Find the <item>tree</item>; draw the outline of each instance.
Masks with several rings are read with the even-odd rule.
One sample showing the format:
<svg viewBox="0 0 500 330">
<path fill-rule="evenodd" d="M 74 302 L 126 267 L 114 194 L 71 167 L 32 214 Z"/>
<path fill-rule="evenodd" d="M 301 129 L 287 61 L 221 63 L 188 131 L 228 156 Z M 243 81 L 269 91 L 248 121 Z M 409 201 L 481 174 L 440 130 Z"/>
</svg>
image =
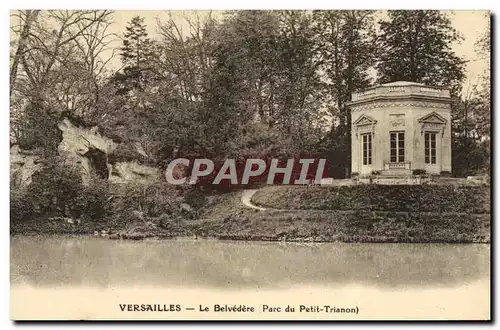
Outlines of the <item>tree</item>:
<svg viewBox="0 0 500 330">
<path fill-rule="evenodd" d="M 10 77 L 11 83 L 11 128 L 13 137 L 26 148 L 37 146 L 47 151 L 57 145 L 59 141 L 54 139 L 58 137 L 57 122 L 63 115 L 84 118 L 98 98 L 106 61 L 102 53 L 112 35 L 106 32 L 112 12 L 108 11 L 28 11 L 15 11 L 14 17 L 19 18 L 20 25 L 13 24 L 12 29 L 19 34 L 14 43 Z M 51 138 L 47 140 L 37 138 L 37 136 Z"/>
<path fill-rule="evenodd" d="M 229 13 L 217 30 L 218 40 L 214 59 L 215 65 L 212 73 L 220 77 L 226 75 L 232 84 L 224 84 L 224 79 L 218 79 L 226 92 L 212 95 L 211 105 L 222 110 L 218 104 L 231 108 L 222 97 L 230 97 L 234 106 L 232 111 L 240 118 L 239 122 L 240 132 L 232 144 L 234 148 L 242 153 L 267 150 L 271 153 L 296 154 L 305 149 L 312 150 L 321 138 L 322 134 L 320 127 L 323 121 L 322 110 L 322 98 L 319 79 L 317 58 L 314 43 L 310 14 L 302 11 L 238 11 Z M 212 91 L 217 91 L 217 87 L 213 85 Z"/>
<path fill-rule="evenodd" d="M 459 34 L 452 26 L 447 13 L 435 10 L 396 10 L 388 12 L 388 18 L 380 20 L 380 31 L 378 39 L 378 62 L 376 66 L 378 73 L 378 82 L 382 83 L 403 80 L 443 87 L 449 89 L 453 95 L 457 96 L 460 92 L 464 78 L 465 61 L 454 53 L 451 45 L 461 41 Z"/>
<path fill-rule="evenodd" d="M 120 53 L 123 66 L 123 74 L 120 73 L 115 76 L 116 81 L 122 83 L 124 88 L 123 92 L 125 93 L 132 89 L 143 90 L 150 81 L 150 76 L 153 65 L 152 59 L 153 55 L 153 44 L 148 35 L 144 22 L 144 18 L 135 15 L 128 24 L 123 40 L 123 45 L 120 49 Z"/>
<path fill-rule="evenodd" d="M 331 151 L 335 170 L 334 176 L 347 176 L 350 169 L 351 120 L 350 111 L 347 104 L 350 100 L 352 92 L 369 87 L 373 83 L 369 72 L 375 62 L 375 36 L 373 11 L 315 11 L 313 14 L 314 28 L 316 32 L 316 44 L 319 50 L 320 62 L 320 70 L 324 73 L 322 78 L 326 92 L 329 96 L 328 102 L 332 123 L 326 146 Z"/>
<path fill-rule="evenodd" d="M 481 34 L 476 43 L 476 55 L 478 58 L 486 63 L 486 67 L 483 73 L 480 77 L 477 89 L 477 94 L 481 101 L 481 105 L 476 114 L 476 121 L 477 119 L 476 129 L 479 134 L 486 139 L 490 140 L 491 122 L 491 81 L 490 83 L 491 76 L 490 72 L 491 68 L 491 63 L 490 59 L 491 55 L 491 42 L 490 38 L 491 34 L 491 22 L 490 13 L 486 12 L 484 16 L 488 23 L 486 29 Z"/>
<path fill-rule="evenodd" d="M 316 41 L 312 15 L 304 11 L 290 11 L 278 11 L 279 27 L 279 33 L 277 37 L 278 59 L 275 70 L 276 76 L 276 88 L 278 92 L 275 97 L 276 106 L 275 121 L 274 125 L 290 138 L 290 142 L 296 155 L 305 150 L 314 150 L 324 134 L 324 118 L 327 114 L 324 105 L 326 99 L 319 72 L 321 63 Z"/>
<path fill-rule="evenodd" d="M 25 12 L 21 11 L 17 15 L 21 22 L 18 27 L 19 31 L 15 31 L 19 33 L 19 39 L 17 43 L 17 47 L 12 62 L 10 72 L 10 94 L 11 96 L 15 85 L 18 72 L 19 64 L 28 46 L 28 43 L 31 32 L 31 28 L 33 24 L 36 20 L 40 10 L 26 10 Z"/>
<path fill-rule="evenodd" d="M 452 114 L 452 166 L 454 175 L 460 177 L 464 177 L 468 175 L 476 175 L 489 173 L 490 167 L 489 139 L 489 132 L 485 136 L 482 124 L 484 120 L 485 108 L 489 109 L 489 105 L 485 104 L 483 96 L 478 92 L 477 85 L 469 86 L 464 91 L 459 100 L 455 106 L 455 110 Z"/>
<path fill-rule="evenodd" d="M 476 60 L 483 61 L 486 65 L 484 72 L 480 75 L 477 83 L 469 83 L 463 92 L 453 114 L 453 151 L 452 149 L 453 161 L 452 165 L 455 176 L 461 176 L 483 174 L 489 174 L 491 158 L 490 150 L 491 128 L 490 67 L 490 20 L 489 13 L 485 12 L 485 18 L 488 22 L 488 26 L 481 34 L 476 43 Z"/>
</svg>

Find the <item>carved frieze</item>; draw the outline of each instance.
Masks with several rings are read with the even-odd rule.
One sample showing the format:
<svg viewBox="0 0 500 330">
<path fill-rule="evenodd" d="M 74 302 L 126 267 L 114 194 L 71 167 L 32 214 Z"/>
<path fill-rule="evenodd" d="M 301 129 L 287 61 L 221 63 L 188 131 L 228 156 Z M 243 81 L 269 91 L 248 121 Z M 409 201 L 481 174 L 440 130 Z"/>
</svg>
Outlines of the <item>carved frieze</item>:
<svg viewBox="0 0 500 330">
<path fill-rule="evenodd" d="M 390 114 L 390 125 L 394 128 L 403 128 L 405 125 L 405 119 L 404 114 Z"/>
<path fill-rule="evenodd" d="M 378 101 L 380 102 L 375 102 L 357 105 L 351 106 L 352 112 L 353 112 L 378 108 L 382 108 L 405 107 L 419 107 L 441 109 L 450 109 L 450 105 L 447 103 L 432 102 L 418 101 L 404 101 L 396 102 L 392 101 L 388 102 L 384 102 Z"/>
</svg>

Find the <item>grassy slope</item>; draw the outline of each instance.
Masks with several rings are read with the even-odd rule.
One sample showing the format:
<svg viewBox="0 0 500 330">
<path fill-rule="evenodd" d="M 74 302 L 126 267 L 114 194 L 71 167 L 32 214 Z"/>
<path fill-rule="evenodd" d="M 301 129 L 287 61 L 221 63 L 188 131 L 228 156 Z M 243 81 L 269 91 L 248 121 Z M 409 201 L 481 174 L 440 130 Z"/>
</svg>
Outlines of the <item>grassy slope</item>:
<svg viewBox="0 0 500 330">
<path fill-rule="evenodd" d="M 465 192 L 449 187 L 390 187 L 372 186 L 367 189 L 384 189 L 383 194 L 374 195 L 375 191 L 371 191 L 368 200 L 363 192 L 354 190 L 344 194 L 337 188 L 309 187 L 289 187 L 277 186 L 260 189 L 252 199 L 255 204 L 266 207 L 273 206 L 280 209 L 261 211 L 244 209 L 239 201 L 239 194 L 227 194 L 213 209 L 206 213 L 206 218 L 197 227 L 197 233 L 201 236 L 207 236 L 227 239 L 332 241 L 355 242 L 466 242 L 488 243 L 490 238 L 489 187 L 473 187 Z M 424 203 L 420 198 L 428 198 L 430 194 L 434 194 L 429 203 Z M 386 196 L 394 193 L 398 198 L 392 200 Z M 401 195 L 405 189 L 409 190 L 409 194 Z M 437 200 L 443 200 L 438 205 Z"/>
<path fill-rule="evenodd" d="M 450 185 L 400 185 L 396 186 L 384 185 L 359 185 L 357 186 L 330 187 L 312 186 L 271 186 L 260 189 L 252 198 L 252 202 L 256 205 L 267 208 L 284 209 L 347 210 L 397 211 L 415 212 L 458 212 L 482 214 L 490 212 L 490 186 L 470 186 L 454 187 Z"/>
<path fill-rule="evenodd" d="M 489 209 L 489 205 L 477 205 L 468 212 L 450 213 L 450 205 L 444 204 L 433 210 L 443 210 L 443 212 L 424 212 L 416 211 L 406 212 L 396 211 L 398 205 L 405 209 L 401 202 L 386 201 L 389 211 L 381 209 L 380 205 L 371 203 L 372 208 L 363 207 L 364 200 L 361 194 L 342 194 L 336 189 L 316 187 L 267 187 L 258 191 L 253 199 L 254 203 L 267 206 L 287 206 L 288 210 L 271 209 L 262 211 L 246 208 L 241 202 L 241 192 L 236 192 L 212 196 L 210 202 L 196 220 L 177 220 L 161 224 L 154 219 L 148 219 L 148 224 L 138 221 L 113 229 L 118 233 L 115 237 L 138 239 L 149 237 L 165 238 L 179 236 L 187 236 L 210 237 L 222 239 L 257 240 L 368 242 L 409 242 L 490 243 L 490 214 L 483 212 Z M 59 221 L 48 226 L 39 223 L 32 225 L 32 233 L 92 233 L 95 228 L 83 225 L 70 225 Z M 409 205 L 417 205 L 408 196 L 406 200 Z M 475 196 L 484 202 L 490 198 L 488 190 L 488 198 Z M 352 209 L 347 209 L 347 205 L 359 205 Z M 106 223 L 98 227 L 109 228 Z M 314 210 L 304 209 L 310 205 Z M 333 205 L 341 210 L 332 210 Z M 17 232 L 30 232 L 30 229 Z"/>
</svg>

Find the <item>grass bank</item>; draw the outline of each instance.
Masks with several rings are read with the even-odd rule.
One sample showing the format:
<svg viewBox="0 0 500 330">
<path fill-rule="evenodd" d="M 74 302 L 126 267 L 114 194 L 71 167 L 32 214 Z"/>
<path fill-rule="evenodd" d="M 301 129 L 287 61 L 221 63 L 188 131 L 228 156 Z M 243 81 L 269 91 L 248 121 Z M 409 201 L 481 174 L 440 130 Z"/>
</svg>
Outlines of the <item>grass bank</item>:
<svg viewBox="0 0 500 330">
<path fill-rule="evenodd" d="M 462 186 L 456 187 L 449 185 L 358 185 L 356 186 L 325 187 L 317 186 L 271 186 L 260 189 L 251 199 L 254 204 L 265 208 L 297 210 L 305 209 L 324 210 L 355 210 L 378 211 L 427 212 L 450 212 L 482 214 L 490 213 L 490 186 Z"/>
<path fill-rule="evenodd" d="M 100 221 L 69 222 L 63 218 L 37 218 L 27 221 L 11 223 L 11 233 L 36 234 L 91 234 L 103 231 L 107 237 L 118 239 L 168 238 L 183 236 L 236 240 L 295 241 L 306 242 L 339 242 L 472 243 L 490 243 L 489 187 L 462 187 L 456 188 L 444 186 L 370 186 L 350 187 L 282 187 L 264 187 L 254 195 L 252 202 L 269 209 L 263 211 L 247 208 L 241 202 L 241 192 L 207 195 L 204 204 L 189 216 L 166 214 L 159 209 L 155 212 L 137 214 L 130 210 L 122 216 L 113 215 Z M 155 208 L 160 204 L 154 203 Z"/>
</svg>

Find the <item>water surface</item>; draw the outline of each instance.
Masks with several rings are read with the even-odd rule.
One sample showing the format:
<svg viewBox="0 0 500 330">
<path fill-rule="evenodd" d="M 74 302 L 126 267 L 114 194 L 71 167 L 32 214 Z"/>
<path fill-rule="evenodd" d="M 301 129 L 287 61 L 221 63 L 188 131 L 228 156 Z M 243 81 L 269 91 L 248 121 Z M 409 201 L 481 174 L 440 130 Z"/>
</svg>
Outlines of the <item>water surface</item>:
<svg viewBox="0 0 500 330">
<path fill-rule="evenodd" d="M 318 243 L 310 244 L 263 242 L 243 242 L 208 240 L 121 241 L 90 237 L 32 236 L 13 236 L 11 240 L 11 283 L 38 286 L 86 286 L 109 287 L 117 286 L 198 287 L 223 289 L 260 288 L 274 289 L 305 285 L 342 286 L 349 284 L 385 288 L 417 287 L 426 288 L 463 286 L 476 281 L 489 281 L 489 245 L 429 244 L 368 244 Z"/>
</svg>

